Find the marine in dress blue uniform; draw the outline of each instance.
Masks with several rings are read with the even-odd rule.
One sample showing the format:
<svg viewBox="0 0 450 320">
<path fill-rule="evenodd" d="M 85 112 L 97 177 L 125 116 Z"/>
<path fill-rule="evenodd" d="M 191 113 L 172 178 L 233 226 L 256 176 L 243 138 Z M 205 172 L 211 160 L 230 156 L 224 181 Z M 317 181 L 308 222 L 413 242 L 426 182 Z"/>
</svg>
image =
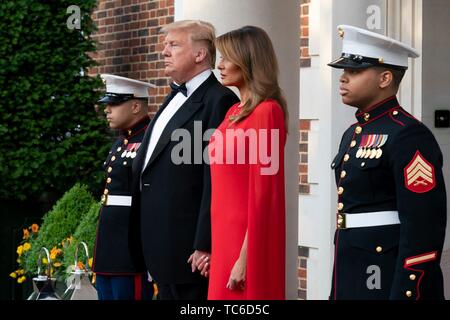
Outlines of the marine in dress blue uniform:
<svg viewBox="0 0 450 320">
<path fill-rule="evenodd" d="M 395 94 L 356 113 L 356 123 L 346 130 L 342 138 L 338 152 L 331 165 L 335 172 L 338 196 L 337 213 L 337 229 L 335 235 L 335 256 L 330 299 L 403 299 L 408 300 L 431 299 L 444 299 L 443 280 L 440 263 L 446 228 L 446 193 L 442 171 L 443 159 L 439 146 L 430 130 L 421 122 L 401 107 Z M 339 33 L 343 40 L 342 56 L 328 65 L 349 71 L 358 69 L 381 68 L 395 72 L 407 70 L 409 57 L 418 57 L 417 51 L 400 42 L 366 30 L 350 26 L 339 26 Z"/>
<path fill-rule="evenodd" d="M 154 86 L 148 83 L 113 75 L 105 74 L 101 75 L 106 84 L 106 95 L 98 102 L 105 105 L 105 112 L 111 128 L 120 130 L 120 136 L 113 144 L 104 164 L 104 169 L 106 174 L 105 185 L 102 198 L 102 206 L 99 218 L 95 248 L 93 268 L 97 276 L 97 288 L 100 300 L 151 300 L 153 296 L 153 285 L 148 276 L 144 261 L 137 258 L 142 255 L 132 253 L 135 251 L 140 253 L 139 229 L 137 223 L 131 212 L 132 199 L 131 195 L 132 177 L 132 165 L 149 122 L 147 101 L 148 97 L 148 88 Z"/>
</svg>

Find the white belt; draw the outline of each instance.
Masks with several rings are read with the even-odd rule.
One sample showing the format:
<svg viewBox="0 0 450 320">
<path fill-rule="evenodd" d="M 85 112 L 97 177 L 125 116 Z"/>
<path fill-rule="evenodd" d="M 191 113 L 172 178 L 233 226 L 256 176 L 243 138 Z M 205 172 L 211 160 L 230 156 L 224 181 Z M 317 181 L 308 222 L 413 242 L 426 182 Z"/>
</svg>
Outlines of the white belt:
<svg viewBox="0 0 450 320">
<path fill-rule="evenodd" d="M 364 227 L 371 227 L 387 225 L 400 224 L 399 216 L 397 211 L 380 211 L 376 212 L 359 213 L 349 214 L 343 213 L 338 215 L 337 228 L 339 229 L 357 228 Z"/>
<path fill-rule="evenodd" d="M 132 197 L 130 196 L 126 196 L 108 195 L 103 195 L 102 198 L 102 204 L 105 206 L 128 206 L 128 207 L 132 205 Z"/>
</svg>

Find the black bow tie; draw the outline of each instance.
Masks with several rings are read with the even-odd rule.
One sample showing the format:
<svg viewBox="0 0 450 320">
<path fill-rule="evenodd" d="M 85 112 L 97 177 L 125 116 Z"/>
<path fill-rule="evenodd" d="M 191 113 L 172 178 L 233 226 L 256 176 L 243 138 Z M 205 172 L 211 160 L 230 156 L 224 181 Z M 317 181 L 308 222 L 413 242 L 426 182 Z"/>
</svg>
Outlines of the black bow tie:
<svg viewBox="0 0 450 320">
<path fill-rule="evenodd" d="M 180 85 L 174 84 L 176 83 L 171 83 L 170 86 L 172 90 L 172 95 L 175 96 L 178 92 L 182 93 L 186 98 L 187 96 L 187 89 L 185 83 L 184 83 Z"/>
</svg>

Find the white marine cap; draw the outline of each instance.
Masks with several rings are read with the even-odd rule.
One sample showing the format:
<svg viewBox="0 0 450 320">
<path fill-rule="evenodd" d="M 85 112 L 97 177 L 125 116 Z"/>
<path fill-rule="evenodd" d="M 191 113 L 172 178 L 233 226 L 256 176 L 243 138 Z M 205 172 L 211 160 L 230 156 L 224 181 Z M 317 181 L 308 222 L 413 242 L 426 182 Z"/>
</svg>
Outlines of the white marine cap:
<svg viewBox="0 0 450 320">
<path fill-rule="evenodd" d="M 101 77 L 106 85 L 106 93 L 104 97 L 98 101 L 99 103 L 110 104 L 118 104 L 122 103 L 131 99 L 148 98 L 149 97 L 148 90 L 150 88 L 156 88 L 156 86 L 152 84 L 145 82 L 124 77 L 108 74 L 101 74 Z"/>
<path fill-rule="evenodd" d="M 339 34 L 343 41 L 342 56 L 338 59 L 328 64 L 330 66 L 336 68 L 353 68 L 358 69 L 376 66 L 382 66 L 390 68 L 407 70 L 408 66 L 408 57 L 416 58 L 420 56 L 417 50 L 406 44 L 380 34 L 352 26 L 344 25 L 339 25 L 338 30 Z"/>
</svg>

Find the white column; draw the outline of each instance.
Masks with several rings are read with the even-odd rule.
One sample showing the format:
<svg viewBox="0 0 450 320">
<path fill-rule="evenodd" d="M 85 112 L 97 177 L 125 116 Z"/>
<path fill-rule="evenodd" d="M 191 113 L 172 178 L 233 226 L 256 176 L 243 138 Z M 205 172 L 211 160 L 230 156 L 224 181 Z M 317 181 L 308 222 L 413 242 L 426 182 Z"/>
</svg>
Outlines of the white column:
<svg viewBox="0 0 450 320">
<path fill-rule="evenodd" d="M 246 25 L 253 25 L 261 27 L 267 32 L 273 41 L 280 67 L 280 84 L 288 101 L 289 111 L 289 133 L 286 148 L 286 161 L 285 165 L 286 177 L 286 195 L 287 221 L 286 240 L 287 244 L 286 253 L 286 299 L 296 299 L 298 283 L 297 277 L 298 233 L 297 227 L 298 223 L 298 135 L 299 73 L 299 14 L 300 4 L 298 0 L 175 0 L 175 20 L 192 19 L 201 19 L 212 23 L 215 27 L 218 35 Z"/>
</svg>

